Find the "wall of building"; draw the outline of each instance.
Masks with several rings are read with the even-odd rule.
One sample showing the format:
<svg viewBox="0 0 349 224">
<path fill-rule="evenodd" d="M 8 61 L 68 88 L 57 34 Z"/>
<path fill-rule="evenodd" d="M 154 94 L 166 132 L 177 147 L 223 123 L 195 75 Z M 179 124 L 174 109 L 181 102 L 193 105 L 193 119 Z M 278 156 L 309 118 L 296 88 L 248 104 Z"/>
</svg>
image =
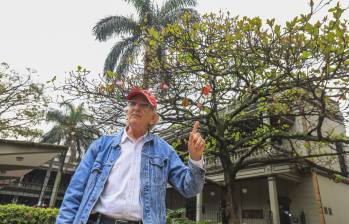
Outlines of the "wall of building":
<svg viewBox="0 0 349 224">
<path fill-rule="evenodd" d="M 251 224 L 249 223 L 258 224 L 266 224 L 270 220 L 271 212 L 270 214 L 269 197 L 268 186 L 266 178 L 257 178 L 259 179 L 246 180 L 240 183 L 239 191 L 241 196 L 240 201 L 240 205 L 242 210 L 241 213 L 241 223 L 246 224 Z M 262 212 L 262 217 L 250 217 L 253 216 L 257 216 L 260 211 Z"/>
<path fill-rule="evenodd" d="M 288 186 L 289 198 L 291 199 L 290 208 L 294 218 L 300 220 L 300 216 L 303 210 L 305 215 L 306 223 L 315 224 L 320 223 L 320 217 L 319 212 L 315 198 L 315 195 L 312 182 L 312 179 L 310 175 L 307 175 L 302 178 L 300 183 L 294 183 Z"/>
<path fill-rule="evenodd" d="M 337 183 L 330 179 L 321 175 L 317 175 L 321 197 L 322 204 L 325 214 L 326 224 L 344 224 L 349 223 L 349 199 L 348 201 L 349 195 L 349 185 L 342 183 Z"/>
<path fill-rule="evenodd" d="M 222 206 L 221 201 L 223 194 L 222 196 L 222 191 L 220 187 L 216 185 L 211 184 L 207 184 L 204 186 L 203 193 L 203 203 L 202 216 L 203 220 L 209 220 L 214 221 L 221 220 L 222 214 Z"/>
<path fill-rule="evenodd" d="M 311 174 L 304 174 L 298 182 L 278 177 L 276 177 L 279 202 L 281 204 L 289 202 L 289 209 L 292 215 L 293 224 L 297 223 L 301 224 L 302 214 L 304 214 L 305 224 L 316 224 L 320 223 L 320 213 L 317 201 L 316 200 Z M 271 219 L 268 183 L 266 177 L 240 181 L 236 183 L 235 199 L 239 207 L 239 212 L 242 224 L 264 224 L 271 223 Z M 325 177 L 318 175 L 318 180 L 322 202 L 322 206 L 327 208 L 328 214 L 325 214 L 326 224 L 346 224 L 349 217 L 348 213 L 349 201 L 345 199 L 349 194 L 349 185 L 341 183 L 337 183 Z M 222 207 L 221 200 L 225 198 L 224 194 L 218 186 L 210 184 L 204 186 L 203 197 L 203 205 L 202 216 L 203 220 L 219 221 L 222 217 Z M 167 205 L 169 209 L 184 208 L 188 208 L 188 201 L 179 194 L 173 189 L 169 189 L 167 196 Z M 263 218 L 251 218 L 243 217 L 243 211 L 253 212 L 262 210 L 263 214 Z M 194 207 L 196 199 L 189 201 Z M 332 215 L 328 213 L 330 208 Z"/>
<path fill-rule="evenodd" d="M 313 154 L 336 153 L 336 147 L 333 143 L 330 148 L 327 143 L 304 141 L 296 140 L 298 141 L 292 141 L 295 147 L 300 154 L 307 155 L 309 151 Z M 323 136 L 340 135 L 346 135 L 346 130 L 344 124 L 340 121 L 331 120 L 326 118 L 323 123 L 322 128 L 322 132 Z M 295 118 L 295 122 L 290 131 L 293 132 L 298 132 L 296 131 L 304 132 L 308 131 L 316 127 L 318 117 L 314 116 L 308 116 L 307 119 L 300 117 Z M 316 158 L 309 159 L 317 164 L 337 171 L 341 171 L 338 156 L 334 155 L 335 156 L 323 156 Z M 287 148 L 291 148 L 287 141 L 283 141 L 283 145 Z M 348 151 L 349 147 L 343 144 L 343 149 Z M 347 164 L 348 164 L 349 160 L 348 156 L 344 156 Z"/>
</svg>

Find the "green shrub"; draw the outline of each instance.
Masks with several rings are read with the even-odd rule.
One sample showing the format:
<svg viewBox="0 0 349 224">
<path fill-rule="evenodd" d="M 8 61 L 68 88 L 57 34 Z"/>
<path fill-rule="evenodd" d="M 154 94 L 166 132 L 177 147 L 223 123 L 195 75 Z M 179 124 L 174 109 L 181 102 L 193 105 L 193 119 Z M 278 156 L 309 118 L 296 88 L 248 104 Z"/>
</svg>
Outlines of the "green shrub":
<svg viewBox="0 0 349 224">
<path fill-rule="evenodd" d="M 9 224 L 50 224 L 55 222 L 55 219 L 58 213 L 58 209 L 56 208 L 37 208 L 21 205 L 10 204 L 6 205 L 0 205 L 0 223 Z"/>
<path fill-rule="evenodd" d="M 172 210 L 167 210 L 166 224 L 213 224 L 213 222 L 206 221 L 202 221 L 198 222 L 192 221 L 186 218 L 184 214 L 185 214 L 185 209 L 181 208 L 182 209 Z M 217 222 L 214 223 L 217 224 Z"/>
<path fill-rule="evenodd" d="M 55 223 L 55 219 L 58 214 L 59 209 L 55 208 L 39 208 L 21 205 L 11 204 L 6 205 L 0 205 L 0 223 L 7 224 L 50 224 Z M 179 209 L 177 210 L 167 210 L 167 218 L 166 223 L 169 224 L 210 224 L 210 222 L 206 222 L 204 221 L 197 223 L 186 218 L 185 217 L 185 209 Z"/>
</svg>

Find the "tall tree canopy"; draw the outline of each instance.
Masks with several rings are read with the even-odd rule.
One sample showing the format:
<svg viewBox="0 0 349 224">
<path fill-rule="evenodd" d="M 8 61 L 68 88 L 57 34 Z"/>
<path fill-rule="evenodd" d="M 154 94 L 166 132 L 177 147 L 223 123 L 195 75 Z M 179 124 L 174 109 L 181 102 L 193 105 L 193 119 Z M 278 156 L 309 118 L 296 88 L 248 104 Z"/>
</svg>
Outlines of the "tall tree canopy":
<svg viewBox="0 0 349 224">
<path fill-rule="evenodd" d="M 159 33 L 152 36 L 155 42 L 166 47 L 166 60 L 153 63 L 152 73 L 170 73 L 174 78 L 167 83 L 163 83 L 158 86 L 159 101 L 162 121 L 171 123 L 176 130 L 186 127 L 190 121 L 200 120 L 208 143 L 209 154 L 217 156 L 222 164 L 227 198 L 227 215 L 230 223 L 239 223 L 237 212 L 237 205 L 233 197 L 235 176 L 239 170 L 252 165 L 274 163 L 308 157 L 318 157 L 317 162 L 326 155 L 326 162 L 336 159 L 335 142 L 349 143 L 349 139 L 345 135 L 344 120 L 338 104 L 339 100 L 345 100 L 348 92 L 349 68 L 349 43 L 348 20 L 341 18 L 344 10 L 339 5 L 329 10 L 330 15 L 319 21 L 312 22 L 312 14 L 301 15 L 286 23 L 284 27 L 277 25 L 273 19 L 263 22 L 260 18 L 234 17 L 223 14 L 206 14 L 200 22 L 192 23 L 190 15 L 185 15 L 179 23 L 168 26 Z"/>
<path fill-rule="evenodd" d="M 142 50 L 144 51 L 144 84 L 147 85 L 149 63 L 153 60 L 148 53 L 149 41 L 150 34 L 156 33 L 168 24 L 175 22 L 182 15 L 187 12 L 196 13 L 191 7 L 196 6 L 196 0 L 168 0 L 160 7 L 150 0 L 126 0 L 137 10 L 137 18 L 121 16 L 111 16 L 104 18 L 97 23 L 93 29 L 93 33 L 98 41 L 105 41 L 117 35 L 123 38 L 115 44 L 106 58 L 104 66 L 104 74 L 110 73 L 111 75 L 114 70 L 117 74 L 124 75 L 127 71 L 132 63 L 134 63 Z M 160 61 L 163 57 L 163 48 L 159 45 L 156 55 Z"/>
</svg>

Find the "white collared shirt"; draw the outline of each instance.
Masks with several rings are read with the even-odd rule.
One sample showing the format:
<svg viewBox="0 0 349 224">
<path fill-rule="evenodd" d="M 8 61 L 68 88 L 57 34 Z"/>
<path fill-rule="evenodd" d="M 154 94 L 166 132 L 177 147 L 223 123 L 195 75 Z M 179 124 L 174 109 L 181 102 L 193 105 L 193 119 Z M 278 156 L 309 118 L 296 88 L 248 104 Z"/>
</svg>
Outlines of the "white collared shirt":
<svg viewBox="0 0 349 224">
<path fill-rule="evenodd" d="M 94 211 L 117 219 L 135 221 L 142 219 L 143 209 L 140 200 L 140 177 L 141 153 L 144 143 L 146 134 L 135 141 L 132 140 L 127 134 L 126 128 L 125 127 L 120 143 L 121 151 L 120 156 L 111 170 L 107 181 L 99 199 L 94 207 Z M 190 159 L 193 164 L 203 169 L 203 158 L 199 161 L 194 161 Z"/>
<path fill-rule="evenodd" d="M 136 221 L 142 219 L 142 207 L 140 201 L 140 175 L 141 153 L 144 143 L 145 135 L 139 138 L 137 141 L 133 142 L 127 134 L 126 128 L 125 127 L 120 143 L 121 151 L 120 156 L 112 168 L 104 189 L 94 209 L 95 211 L 113 218 L 125 220 Z"/>
</svg>

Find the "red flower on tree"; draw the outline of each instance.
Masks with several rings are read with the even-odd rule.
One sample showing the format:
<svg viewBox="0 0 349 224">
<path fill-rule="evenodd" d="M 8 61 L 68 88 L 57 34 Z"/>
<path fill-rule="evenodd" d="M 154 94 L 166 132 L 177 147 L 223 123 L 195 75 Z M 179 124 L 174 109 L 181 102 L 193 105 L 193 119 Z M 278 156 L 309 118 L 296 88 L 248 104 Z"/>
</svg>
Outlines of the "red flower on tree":
<svg viewBox="0 0 349 224">
<path fill-rule="evenodd" d="M 206 96 L 210 93 L 212 89 L 210 85 L 209 84 L 205 85 L 202 89 L 202 94 L 206 95 Z"/>
</svg>

